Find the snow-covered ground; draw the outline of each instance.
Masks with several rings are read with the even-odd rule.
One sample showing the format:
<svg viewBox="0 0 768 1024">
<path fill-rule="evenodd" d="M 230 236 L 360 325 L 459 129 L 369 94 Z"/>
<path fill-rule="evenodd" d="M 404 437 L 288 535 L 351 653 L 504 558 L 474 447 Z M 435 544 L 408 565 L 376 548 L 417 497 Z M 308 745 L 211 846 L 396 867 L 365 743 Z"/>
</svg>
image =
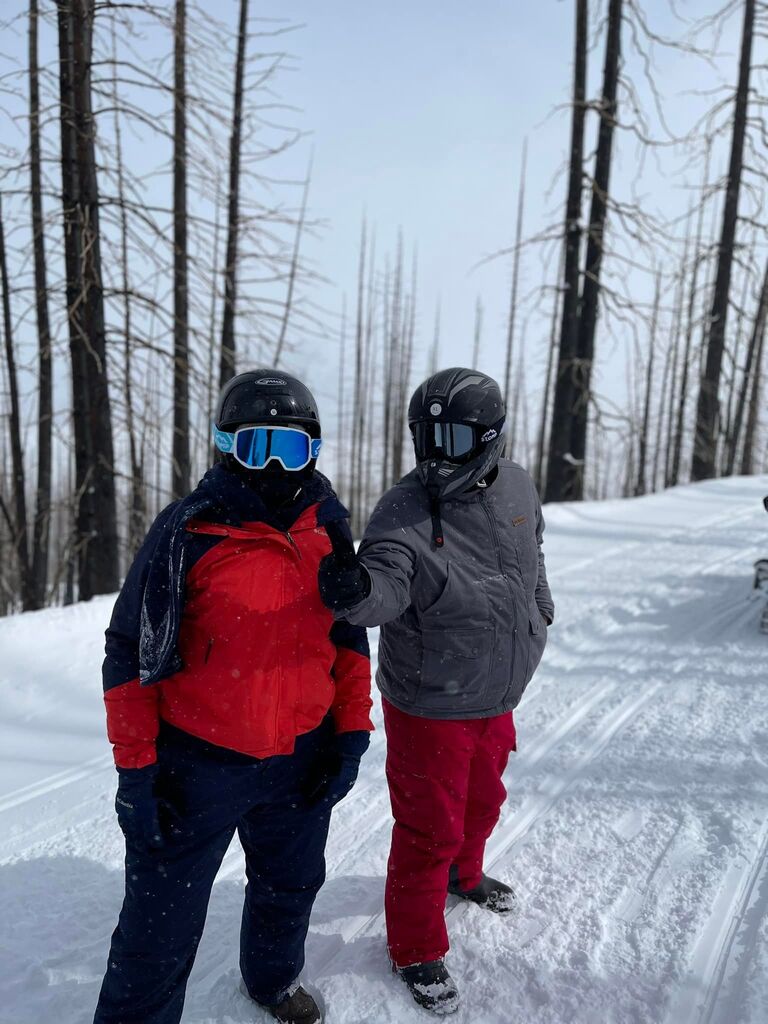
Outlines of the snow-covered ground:
<svg viewBox="0 0 768 1024">
<path fill-rule="evenodd" d="M 750 590 L 752 561 L 768 552 L 768 519 L 761 505 L 768 477 L 710 482 L 636 500 L 548 508 L 545 546 L 558 615 L 543 665 L 517 713 L 519 748 L 507 772 L 509 799 L 488 850 L 486 867 L 518 889 L 519 911 L 501 920 L 473 907 L 449 905 L 450 967 L 463 992 L 456 1024 L 761 1024 L 768 1021 L 768 636 L 758 634 L 758 597 Z M 5 1024 L 71 1024 L 90 1021 L 122 892 L 122 839 L 112 813 L 114 779 L 104 733 L 99 674 L 102 638 L 112 601 L 102 598 L 89 604 L 0 620 L 0 1023 Z M 328 1024 L 423 1024 L 428 1020 L 387 967 L 381 909 L 390 820 L 384 773 L 384 735 L 377 731 L 354 794 L 336 810 L 329 848 L 329 877 L 313 915 L 306 976 L 326 1005 Z M 234 1024 L 267 1021 L 238 991 L 237 947 L 243 884 L 242 853 L 232 846 L 215 886 L 205 935 L 189 987 L 184 1022 Z"/>
</svg>

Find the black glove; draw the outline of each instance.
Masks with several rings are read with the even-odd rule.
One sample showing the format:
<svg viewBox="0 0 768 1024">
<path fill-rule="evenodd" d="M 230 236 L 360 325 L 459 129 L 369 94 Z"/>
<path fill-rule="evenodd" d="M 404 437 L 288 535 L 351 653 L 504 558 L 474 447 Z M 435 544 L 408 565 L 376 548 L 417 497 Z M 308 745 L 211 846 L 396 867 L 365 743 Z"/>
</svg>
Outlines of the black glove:
<svg viewBox="0 0 768 1024">
<path fill-rule="evenodd" d="M 158 772 L 157 763 L 142 768 L 134 769 L 118 768 L 119 780 L 115 806 L 120 826 L 128 842 L 134 845 L 147 849 L 161 849 L 165 842 L 161 820 L 161 815 L 165 817 L 172 814 L 170 806 L 155 795 L 155 784 Z"/>
<path fill-rule="evenodd" d="M 369 732 L 363 729 L 337 734 L 330 749 L 326 751 L 316 763 L 304 786 L 304 796 L 310 806 L 315 806 L 321 802 L 329 808 L 341 801 L 352 789 L 357 778 L 361 758 L 369 746 L 370 738 Z"/>
<path fill-rule="evenodd" d="M 330 610 L 337 611 L 353 607 L 369 595 L 371 587 L 370 577 L 357 555 L 351 542 L 338 522 L 330 522 L 325 528 L 331 542 L 333 550 L 321 560 L 318 573 L 319 589 L 322 601 Z"/>
</svg>

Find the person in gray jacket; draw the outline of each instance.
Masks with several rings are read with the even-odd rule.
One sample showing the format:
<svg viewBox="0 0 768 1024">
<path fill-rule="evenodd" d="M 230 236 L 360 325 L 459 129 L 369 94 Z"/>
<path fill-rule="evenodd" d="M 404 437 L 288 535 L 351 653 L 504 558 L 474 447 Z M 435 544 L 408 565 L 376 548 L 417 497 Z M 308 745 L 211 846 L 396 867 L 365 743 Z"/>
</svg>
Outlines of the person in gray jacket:
<svg viewBox="0 0 768 1024">
<path fill-rule="evenodd" d="M 505 406 L 498 383 L 481 372 L 457 367 L 439 372 L 419 386 L 409 405 L 409 421 L 418 465 L 378 501 L 357 555 L 340 535 L 319 568 L 320 595 L 337 616 L 357 625 L 381 626 L 377 683 L 382 695 L 387 742 L 387 775 L 395 821 L 385 894 L 388 946 L 392 964 L 419 1004 L 442 1014 L 458 1007 L 458 991 L 443 962 L 449 947 L 444 915 L 447 891 L 501 914 L 512 909 L 514 895 L 509 886 L 483 874 L 483 854 L 506 794 L 501 778 L 516 740 L 512 714 L 541 659 L 554 613 L 541 544 L 544 522 L 534 483 L 522 466 L 503 458 Z"/>
</svg>

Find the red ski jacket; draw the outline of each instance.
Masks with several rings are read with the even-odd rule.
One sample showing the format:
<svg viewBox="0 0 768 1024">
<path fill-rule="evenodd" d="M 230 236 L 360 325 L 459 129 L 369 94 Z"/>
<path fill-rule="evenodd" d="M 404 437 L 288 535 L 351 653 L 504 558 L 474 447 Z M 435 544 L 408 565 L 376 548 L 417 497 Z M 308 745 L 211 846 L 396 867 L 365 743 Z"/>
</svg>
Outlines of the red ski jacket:
<svg viewBox="0 0 768 1024">
<path fill-rule="evenodd" d="M 332 549 L 325 529 L 318 525 L 319 502 L 305 509 L 287 532 L 260 521 L 236 525 L 193 519 L 186 524 L 186 533 L 208 544 L 186 574 L 183 611 L 179 629 L 178 650 L 183 668 L 154 685 L 140 687 L 138 675 L 122 683 L 109 674 L 110 638 L 115 642 L 118 606 L 108 635 L 105 684 L 108 730 L 118 767 L 137 768 L 153 763 L 160 719 L 211 743 L 258 758 L 292 753 L 296 736 L 316 728 L 330 709 L 339 732 L 371 729 L 370 664 L 364 632 L 345 623 L 336 623 L 320 599 L 317 583 L 318 562 Z M 121 651 L 113 661 L 119 665 Z"/>
</svg>

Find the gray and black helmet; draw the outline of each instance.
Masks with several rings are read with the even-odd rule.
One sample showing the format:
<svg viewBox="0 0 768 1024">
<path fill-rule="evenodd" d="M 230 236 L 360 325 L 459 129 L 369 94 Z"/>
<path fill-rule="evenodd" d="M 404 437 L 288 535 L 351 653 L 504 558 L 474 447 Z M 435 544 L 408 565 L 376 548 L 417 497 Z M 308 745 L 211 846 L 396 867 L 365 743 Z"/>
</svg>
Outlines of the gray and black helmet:
<svg viewBox="0 0 768 1024">
<path fill-rule="evenodd" d="M 468 491 L 492 471 L 498 462 L 504 446 L 503 430 L 505 417 L 505 406 L 499 385 L 494 379 L 478 371 L 465 368 L 451 368 L 434 374 L 416 390 L 409 405 L 408 416 L 416 453 L 418 473 L 432 500 L 439 501 L 452 495 Z"/>
</svg>

